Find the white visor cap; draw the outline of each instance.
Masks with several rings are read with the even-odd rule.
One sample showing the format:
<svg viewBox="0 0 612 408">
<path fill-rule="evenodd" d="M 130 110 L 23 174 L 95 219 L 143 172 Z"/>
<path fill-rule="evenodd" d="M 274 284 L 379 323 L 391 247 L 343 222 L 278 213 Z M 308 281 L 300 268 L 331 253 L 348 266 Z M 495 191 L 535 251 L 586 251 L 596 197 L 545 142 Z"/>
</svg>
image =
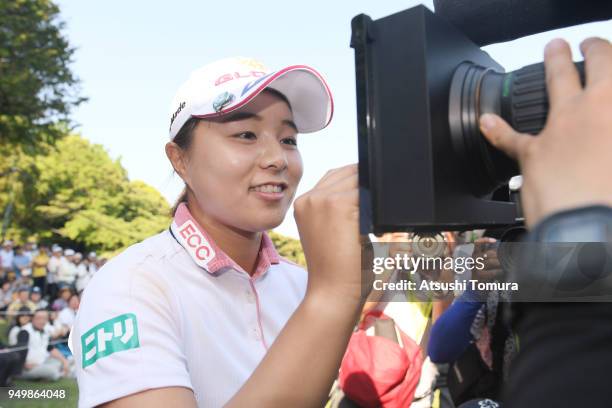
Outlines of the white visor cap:
<svg viewBox="0 0 612 408">
<path fill-rule="evenodd" d="M 177 91 L 170 108 L 169 134 L 171 141 L 190 117 L 207 118 L 218 117 L 234 111 L 244 106 L 266 88 L 271 88 L 283 94 L 288 100 L 291 106 L 294 121 L 299 133 L 309 133 L 324 129 L 329 123 L 333 115 L 333 99 L 328 86 L 322 76 L 313 68 L 303 65 L 294 65 L 275 71 L 268 70 L 262 63 L 250 58 L 233 57 L 211 63 L 194 71 L 189 78 Z"/>
</svg>

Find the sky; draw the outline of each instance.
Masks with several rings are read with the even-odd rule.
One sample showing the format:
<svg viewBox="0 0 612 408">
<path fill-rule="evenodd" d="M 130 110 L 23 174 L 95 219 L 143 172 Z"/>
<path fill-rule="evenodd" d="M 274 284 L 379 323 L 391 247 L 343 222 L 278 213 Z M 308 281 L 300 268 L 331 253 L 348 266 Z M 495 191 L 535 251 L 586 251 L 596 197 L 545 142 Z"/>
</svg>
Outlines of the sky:
<svg viewBox="0 0 612 408">
<path fill-rule="evenodd" d="M 304 2 L 229 0 L 225 1 L 181 0 L 166 1 L 154 0 L 108 1 L 58 0 L 68 40 L 76 49 L 72 68 L 81 81 L 82 95 L 90 99 L 74 111 L 73 119 L 79 126 L 76 131 L 92 142 L 103 145 L 113 158 L 120 158 L 131 180 L 140 179 L 158 189 L 170 204 L 174 202 L 183 186 L 164 153 L 171 100 L 176 91 L 194 69 L 219 59 L 232 56 L 254 57 L 272 68 L 298 64 L 310 65 L 323 74 L 333 93 L 335 110 L 332 122 L 325 130 L 299 137 L 299 146 L 304 162 L 304 174 L 297 195 L 309 191 L 328 170 L 357 161 L 357 143 L 354 62 L 353 50 L 349 47 L 351 18 L 362 13 L 377 19 L 422 3 L 433 10 L 433 1 L 365 0 L 341 1 L 312 0 Z M 539 34 L 507 43 L 488 46 L 484 49 L 508 71 L 541 61 L 544 45 L 553 38 L 562 37 L 571 43 L 575 59 L 581 59 L 578 49 L 579 42 L 590 35 L 612 39 L 612 22 L 606 21 Z M 291 208 L 284 222 L 275 230 L 288 236 L 299 237 Z"/>
</svg>

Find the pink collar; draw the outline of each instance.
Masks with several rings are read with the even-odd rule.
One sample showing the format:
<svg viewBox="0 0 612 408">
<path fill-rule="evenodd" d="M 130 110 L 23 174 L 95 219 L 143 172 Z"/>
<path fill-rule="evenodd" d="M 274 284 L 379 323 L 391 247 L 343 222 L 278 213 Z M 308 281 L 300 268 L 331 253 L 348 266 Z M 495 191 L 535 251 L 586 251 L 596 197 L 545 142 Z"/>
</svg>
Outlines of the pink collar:
<svg viewBox="0 0 612 408">
<path fill-rule="evenodd" d="M 196 221 L 192 216 L 186 204 L 181 202 L 178 207 L 171 226 L 171 231 L 174 237 L 187 252 L 196 264 L 204 269 L 211 274 L 215 274 L 223 268 L 230 267 L 239 271 L 246 272 L 221 250 L 207 233 Z M 255 278 L 266 272 L 271 265 L 280 263 L 280 258 L 272 241 L 265 231 L 262 236 L 262 243 L 259 251 L 258 262 L 253 278 Z"/>
</svg>

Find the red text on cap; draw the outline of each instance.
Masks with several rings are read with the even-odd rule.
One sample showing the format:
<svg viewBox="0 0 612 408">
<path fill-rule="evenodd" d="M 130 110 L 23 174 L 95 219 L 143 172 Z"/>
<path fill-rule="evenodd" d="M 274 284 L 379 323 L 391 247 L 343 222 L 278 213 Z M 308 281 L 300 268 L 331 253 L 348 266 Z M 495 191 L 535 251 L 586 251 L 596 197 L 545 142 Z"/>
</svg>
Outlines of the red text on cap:
<svg viewBox="0 0 612 408">
<path fill-rule="evenodd" d="M 215 82 L 215 87 L 223 83 L 236 79 L 254 77 L 261 77 L 266 75 L 266 73 L 261 71 L 251 71 L 246 73 L 241 73 L 237 72 L 224 74 L 218 78 Z"/>
</svg>

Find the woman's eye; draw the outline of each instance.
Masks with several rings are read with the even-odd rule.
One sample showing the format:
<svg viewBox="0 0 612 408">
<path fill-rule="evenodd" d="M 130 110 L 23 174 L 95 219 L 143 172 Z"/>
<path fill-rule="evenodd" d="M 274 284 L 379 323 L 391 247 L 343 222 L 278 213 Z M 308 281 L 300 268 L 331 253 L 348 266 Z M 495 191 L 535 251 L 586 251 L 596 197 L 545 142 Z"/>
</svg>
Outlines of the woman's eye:
<svg viewBox="0 0 612 408">
<path fill-rule="evenodd" d="M 293 146 L 297 146 L 297 140 L 295 138 L 291 137 L 287 138 L 283 138 L 281 142 L 285 144 L 288 144 Z"/>
<path fill-rule="evenodd" d="M 251 140 L 255 140 L 256 138 L 256 137 L 255 133 L 249 131 L 247 132 L 243 132 L 235 135 L 235 137 L 239 138 L 240 139 Z"/>
</svg>

